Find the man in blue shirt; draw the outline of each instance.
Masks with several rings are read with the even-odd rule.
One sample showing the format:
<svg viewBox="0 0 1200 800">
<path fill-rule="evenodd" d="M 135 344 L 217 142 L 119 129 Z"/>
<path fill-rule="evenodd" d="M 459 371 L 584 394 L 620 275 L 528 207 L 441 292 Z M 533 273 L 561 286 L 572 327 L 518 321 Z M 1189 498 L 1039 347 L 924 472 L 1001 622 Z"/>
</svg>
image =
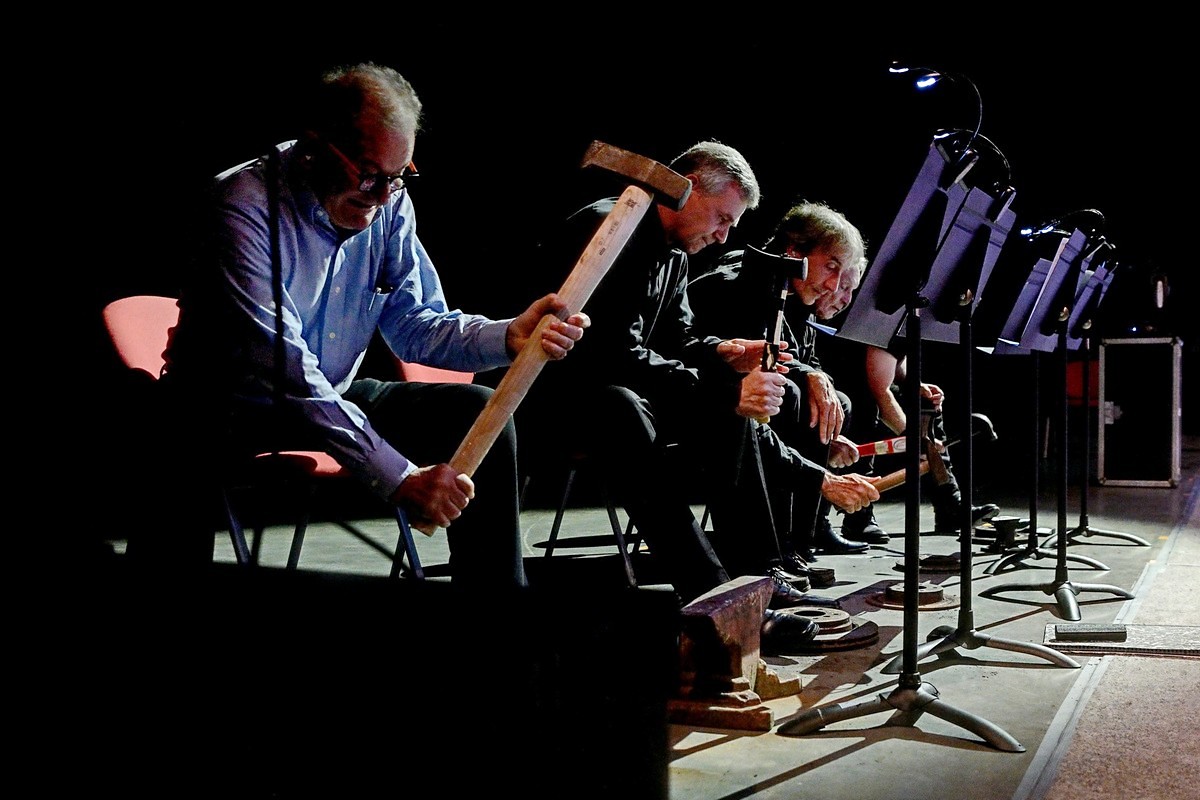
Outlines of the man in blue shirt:
<svg viewBox="0 0 1200 800">
<path fill-rule="evenodd" d="M 325 74 L 303 108 L 307 118 L 303 136 L 217 177 L 212 247 L 181 295 L 181 318 L 168 351 L 163 383 L 193 425 L 186 442 L 202 452 L 250 454 L 274 448 L 326 450 L 381 498 L 406 508 L 413 517 L 449 529 L 452 573 L 473 583 L 524 585 L 513 424 L 509 422 L 472 478 L 446 464 L 492 392 L 483 386 L 355 379 L 376 331 L 398 359 L 471 373 L 511 363 L 547 313 L 560 317 L 541 333 L 541 345 L 551 359 L 563 358 L 590 323 L 585 314 L 570 314 L 553 293 L 541 298 L 515 319 L 495 320 L 450 308 L 438 275 L 417 234 L 414 205 L 404 183 L 414 176 L 413 152 L 422 106 L 410 83 L 389 67 L 361 64 Z M 202 484 L 205 475 L 197 469 L 189 478 Z"/>
</svg>

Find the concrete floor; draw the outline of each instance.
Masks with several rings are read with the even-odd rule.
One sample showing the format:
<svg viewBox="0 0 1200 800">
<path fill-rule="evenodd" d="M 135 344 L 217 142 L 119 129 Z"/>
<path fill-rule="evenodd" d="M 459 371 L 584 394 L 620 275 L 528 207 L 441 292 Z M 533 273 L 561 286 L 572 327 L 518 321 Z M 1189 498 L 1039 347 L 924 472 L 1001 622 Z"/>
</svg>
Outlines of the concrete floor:
<svg viewBox="0 0 1200 800">
<path fill-rule="evenodd" d="M 860 556 L 821 556 L 820 564 L 836 568 L 837 584 L 819 594 L 839 597 L 852 619 L 877 625 L 879 638 L 868 646 L 813 655 L 765 658 L 766 665 L 783 680 L 797 678 L 800 692 L 764 701 L 773 719 L 770 732 L 669 725 L 669 793 L 676 799 L 820 797 L 826 800 L 1003 798 L 1184 797 L 1200 778 L 1196 757 L 1178 759 L 1170 770 L 1156 770 L 1128 757 L 1191 735 L 1200 689 L 1196 637 L 1200 629 L 1200 532 L 1196 504 L 1200 442 L 1185 439 L 1183 480 L 1176 488 L 1089 486 L 1085 521 L 1078 487 L 1069 488 L 1066 499 L 1044 484 L 1036 506 L 1040 550 L 1029 550 L 1023 533 L 1014 548 L 1000 553 L 978 538 L 971 549 L 970 591 L 965 597 L 960 572 L 921 571 L 918 579 L 940 593 L 941 601 L 916 610 L 916 650 L 905 654 L 905 609 L 888 601 L 887 587 L 903 586 L 905 496 L 895 490 L 878 503 L 877 519 L 894 538 Z M 300 565 L 305 569 L 387 575 L 396 537 L 394 521 L 386 519 L 310 527 Z M 1082 623 L 1177 627 L 1184 654 L 1077 651 L 1055 641 L 1055 624 L 1067 624 L 1074 605 Z M 614 583 L 621 579 L 606 515 L 596 507 L 570 509 L 553 559 L 609 559 Z M 523 514 L 527 557 L 541 559 L 554 512 L 538 508 Z M 1031 508 L 1024 486 L 992 487 L 982 500 L 998 502 L 1004 514 L 1028 518 Z M 432 580 L 444 580 L 445 537 L 417 535 L 418 550 Z M 262 541 L 261 561 L 270 565 L 284 564 L 291 531 L 272 527 Z M 919 557 L 961 554 L 957 536 L 918 534 Z M 1061 517 L 1069 534 L 1066 585 L 1059 578 L 1054 544 Z M 812 709 L 839 710 L 839 720 L 790 734 L 788 723 L 812 719 Z M 1088 708 L 1107 708 L 1120 724 L 1086 729 Z M 898 692 L 899 672 L 916 665 L 905 685 L 920 685 L 921 694 Z M 1152 704 L 1140 675 L 1168 696 Z M 920 508 L 921 532 L 932 529 L 932 508 Z M 218 541 L 217 560 L 232 561 L 227 542 Z M 895 705 L 915 711 L 894 721 Z M 928 656 L 933 641 L 947 645 Z M 1006 568 L 988 575 L 1002 558 Z M 1118 763 L 1131 764 L 1123 777 Z"/>
</svg>

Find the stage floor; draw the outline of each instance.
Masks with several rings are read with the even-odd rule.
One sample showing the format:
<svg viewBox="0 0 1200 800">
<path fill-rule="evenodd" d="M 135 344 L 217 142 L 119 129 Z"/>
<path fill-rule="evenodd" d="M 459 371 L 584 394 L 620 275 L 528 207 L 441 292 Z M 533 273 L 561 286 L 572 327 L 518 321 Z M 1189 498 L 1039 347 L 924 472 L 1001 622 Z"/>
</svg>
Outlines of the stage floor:
<svg viewBox="0 0 1200 800">
<path fill-rule="evenodd" d="M 856 556 L 821 556 L 818 563 L 836 569 L 837 585 L 813 593 L 838 597 L 853 620 L 878 626 L 878 639 L 863 647 L 800 656 L 767 657 L 766 665 L 785 681 L 795 677 L 800 692 L 763 701 L 773 720 L 768 731 L 669 725 L 669 797 L 679 800 L 818 797 L 827 800 L 922 798 L 926 800 L 1119 797 L 1183 798 L 1200 780 L 1195 716 L 1199 710 L 1200 665 L 1194 645 L 1200 626 L 1200 520 L 1197 504 L 1200 440 L 1184 438 L 1183 479 L 1176 488 L 1088 486 L 1086 531 L 1078 486 L 1069 488 L 1065 502 L 1044 482 L 1036 506 L 1040 550 L 1028 550 L 1027 535 L 1019 534 L 1015 548 L 999 551 L 983 538 L 972 542 L 969 592 L 958 569 L 924 569 L 962 554 L 957 535 L 931 535 L 932 508 L 923 504 L 919 541 L 922 587 L 940 593 L 940 600 L 916 611 L 918 654 L 928 640 L 952 642 L 943 653 L 917 657 L 916 676 L 936 703 L 893 723 L 899 668 L 907 668 L 904 608 L 888 601 L 888 587 L 903 586 L 905 499 L 901 489 L 886 493 L 876 517 L 893 541 Z M 604 510 L 585 506 L 569 509 L 554 557 L 543 558 L 554 511 L 531 507 L 522 516 L 531 577 L 580 566 L 579 574 L 615 585 L 623 580 Z M 397 534 L 393 519 L 358 519 L 352 527 L 315 523 L 308 531 L 300 568 L 386 576 Z M 1157 646 L 1053 649 L 1056 631 L 1074 622 L 1128 626 L 1135 632 L 1152 628 Z M 1027 486 L 992 484 L 977 501 L 999 503 L 1004 514 L 1028 519 L 1031 509 Z M 417 535 L 417 545 L 431 581 L 445 580 L 446 537 Z M 798 735 L 787 730 L 810 710 L 835 706 L 868 710 Z M 262 543 L 261 563 L 278 566 L 286 562 L 290 528 L 268 528 Z M 1067 601 L 1062 594 L 1054 542 L 1064 507 L 1068 536 Z M 562 737 L 589 721 L 567 710 L 561 724 Z M 633 556 L 643 582 L 655 580 L 644 553 Z M 217 561 L 233 561 L 227 540 L 217 541 Z M 538 754 L 530 752 L 529 769 L 537 769 Z M 1080 619 L 1065 619 L 1074 604 Z M 580 774 L 581 788 L 593 777 Z"/>
</svg>

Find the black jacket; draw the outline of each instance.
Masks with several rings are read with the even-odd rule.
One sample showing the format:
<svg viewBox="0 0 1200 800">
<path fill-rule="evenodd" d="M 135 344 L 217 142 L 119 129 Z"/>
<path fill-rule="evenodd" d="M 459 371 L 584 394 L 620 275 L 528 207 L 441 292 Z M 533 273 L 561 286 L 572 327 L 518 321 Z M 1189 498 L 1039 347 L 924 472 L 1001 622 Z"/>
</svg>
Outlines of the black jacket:
<svg viewBox="0 0 1200 800">
<path fill-rule="evenodd" d="M 697 331 L 722 338 L 772 339 L 778 310 L 778 286 L 768 270 L 757 272 L 744 267 L 743 250 L 733 250 L 722 256 L 709 271 L 692 279 L 687 288 Z M 788 366 L 800 373 L 822 369 L 816 351 L 817 331 L 807 324 L 814 314 L 813 308 L 802 304 L 797 296 L 789 297 L 785 307 L 785 318 L 781 338 L 787 342 L 795 360 Z"/>
<path fill-rule="evenodd" d="M 703 404 L 732 413 L 736 403 L 739 377 L 716 352 L 719 337 L 697 335 L 688 298 L 688 254 L 671 246 L 652 206 L 584 307 L 593 324 L 566 359 L 545 365 L 544 383 L 583 392 L 597 385 L 622 385 L 662 407 L 670 408 L 683 401 L 700 400 Z M 559 286 L 573 268 L 598 228 L 615 205 L 614 197 L 584 207 L 570 217 L 565 225 L 537 248 L 539 268 L 551 275 L 557 269 Z"/>
</svg>

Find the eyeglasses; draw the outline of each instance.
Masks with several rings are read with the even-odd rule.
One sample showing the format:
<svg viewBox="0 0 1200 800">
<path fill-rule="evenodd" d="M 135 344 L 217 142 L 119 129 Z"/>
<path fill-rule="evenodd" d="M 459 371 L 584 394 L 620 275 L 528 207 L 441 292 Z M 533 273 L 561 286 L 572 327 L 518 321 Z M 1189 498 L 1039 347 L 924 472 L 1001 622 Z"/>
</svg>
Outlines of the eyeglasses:
<svg viewBox="0 0 1200 800">
<path fill-rule="evenodd" d="M 350 174 L 355 176 L 359 182 L 357 187 L 359 191 L 369 194 L 376 193 L 381 186 L 386 186 L 390 192 L 398 191 L 404 187 L 406 182 L 411 183 L 420 177 L 415 164 L 410 161 L 400 173 L 395 175 L 390 175 L 362 171 L 358 165 L 333 144 L 328 141 L 324 142 L 331 152 L 336 155 Z"/>
</svg>

